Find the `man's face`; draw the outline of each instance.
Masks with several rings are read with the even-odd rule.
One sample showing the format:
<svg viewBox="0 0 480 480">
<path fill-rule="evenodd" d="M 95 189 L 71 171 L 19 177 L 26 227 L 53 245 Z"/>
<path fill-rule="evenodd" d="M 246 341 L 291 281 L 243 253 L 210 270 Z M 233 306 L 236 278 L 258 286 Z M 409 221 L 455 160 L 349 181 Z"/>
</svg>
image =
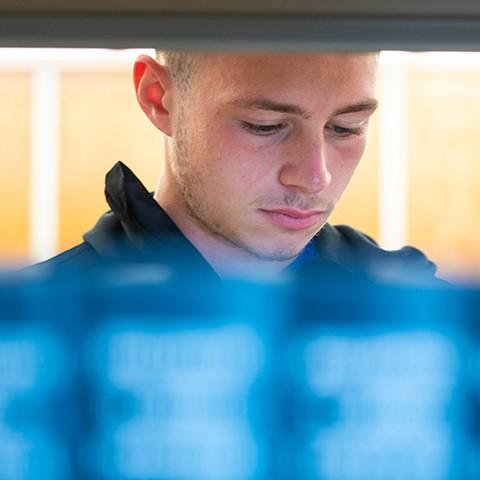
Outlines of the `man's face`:
<svg viewBox="0 0 480 480">
<path fill-rule="evenodd" d="M 293 259 L 324 224 L 347 185 L 365 149 L 368 120 L 375 108 L 374 91 L 377 57 L 373 54 L 245 55 L 226 54 L 208 56 L 194 77 L 191 89 L 182 97 L 177 98 L 172 130 L 173 151 L 171 168 L 179 197 L 184 204 L 185 213 L 205 233 L 262 259 L 282 261 Z"/>
</svg>

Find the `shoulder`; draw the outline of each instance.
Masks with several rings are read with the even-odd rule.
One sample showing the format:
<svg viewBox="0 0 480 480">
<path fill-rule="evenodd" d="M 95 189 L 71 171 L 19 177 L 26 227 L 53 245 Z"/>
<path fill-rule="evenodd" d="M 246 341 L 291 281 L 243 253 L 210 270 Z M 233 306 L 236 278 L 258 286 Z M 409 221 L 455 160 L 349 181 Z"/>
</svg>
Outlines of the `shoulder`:
<svg viewBox="0 0 480 480">
<path fill-rule="evenodd" d="M 405 246 L 396 250 L 386 250 L 380 247 L 374 239 L 358 230 L 346 225 L 334 225 L 326 224 L 315 238 L 317 248 L 322 256 L 338 263 L 352 271 L 361 272 L 377 280 L 385 281 L 422 283 L 441 282 L 435 275 L 438 267 L 422 252 L 413 246 Z"/>
<path fill-rule="evenodd" d="M 65 277 L 70 277 L 84 273 L 103 264 L 103 260 L 93 247 L 84 242 L 45 261 L 38 263 L 27 268 L 26 272 L 33 275 L 43 275 Z"/>
<path fill-rule="evenodd" d="M 353 250 L 367 248 L 380 248 L 373 238 L 354 228 L 346 225 L 332 225 L 327 222 L 316 237 L 316 242 L 320 244 L 324 244 L 330 248 L 335 249 L 339 248 L 344 249 L 348 248 Z"/>
</svg>

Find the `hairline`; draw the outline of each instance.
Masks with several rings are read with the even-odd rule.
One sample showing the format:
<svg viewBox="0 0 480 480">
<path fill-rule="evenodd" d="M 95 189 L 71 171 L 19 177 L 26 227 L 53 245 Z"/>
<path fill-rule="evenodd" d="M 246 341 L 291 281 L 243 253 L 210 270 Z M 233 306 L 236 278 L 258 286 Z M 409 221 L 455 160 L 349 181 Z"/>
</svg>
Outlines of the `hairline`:
<svg viewBox="0 0 480 480">
<path fill-rule="evenodd" d="M 193 79 L 198 70 L 200 63 L 200 56 L 203 60 L 204 55 L 198 53 L 187 51 L 176 51 L 156 49 L 156 60 L 160 63 L 164 64 L 169 70 L 178 89 L 184 92 L 188 91 L 192 85 Z"/>
</svg>

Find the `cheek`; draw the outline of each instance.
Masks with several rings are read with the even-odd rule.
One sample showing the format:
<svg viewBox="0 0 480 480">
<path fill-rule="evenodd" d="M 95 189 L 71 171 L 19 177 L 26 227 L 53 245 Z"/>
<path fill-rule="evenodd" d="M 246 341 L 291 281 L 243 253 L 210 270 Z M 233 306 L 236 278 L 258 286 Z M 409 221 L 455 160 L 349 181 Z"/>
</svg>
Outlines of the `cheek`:
<svg viewBox="0 0 480 480">
<path fill-rule="evenodd" d="M 365 150 L 366 144 L 366 139 L 362 138 L 354 142 L 344 144 L 337 148 L 336 155 L 338 159 L 338 168 L 343 171 L 347 174 L 352 174 L 359 162 Z"/>
<path fill-rule="evenodd" d="M 365 141 L 360 142 L 356 142 L 349 145 L 343 145 L 335 149 L 334 159 L 329 166 L 329 170 L 332 177 L 332 183 L 329 188 L 332 195 L 338 199 L 349 183 L 363 153 L 365 146 Z"/>
<path fill-rule="evenodd" d="M 217 135 L 209 135 L 210 140 L 206 146 L 206 153 L 210 164 L 209 169 L 216 178 L 221 177 L 223 184 L 242 189 L 246 193 L 271 179 L 275 173 L 275 157 L 270 148 L 262 148 L 251 143 L 246 133 L 236 126 L 226 125 L 217 130 Z"/>
</svg>

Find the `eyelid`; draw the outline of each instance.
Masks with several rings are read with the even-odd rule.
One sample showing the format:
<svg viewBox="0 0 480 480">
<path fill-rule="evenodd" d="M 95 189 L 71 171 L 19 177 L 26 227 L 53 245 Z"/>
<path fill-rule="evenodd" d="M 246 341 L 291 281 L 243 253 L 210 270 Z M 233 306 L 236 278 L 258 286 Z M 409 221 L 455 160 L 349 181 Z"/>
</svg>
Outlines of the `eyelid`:
<svg viewBox="0 0 480 480">
<path fill-rule="evenodd" d="M 330 122 L 328 123 L 341 126 L 345 128 L 353 128 L 362 127 L 369 122 L 369 117 L 365 118 L 360 121 L 345 120 L 339 119 L 338 118 L 334 119 Z"/>
<path fill-rule="evenodd" d="M 266 136 L 273 135 L 283 130 L 288 126 L 286 122 L 264 123 L 252 122 L 241 120 L 240 123 L 243 128 L 250 133 L 260 136 Z"/>
<path fill-rule="evenodd" d="M 359 136 L 366 132 L 366 125 L 364 124 L 360 126 L 351 127 L 347 127 L 336 123 L 328 123 L 326 126 L 327 129 L 330 130 L 331 134 L 339 138 L 345 138 Z M 342 132 L 336 132 L 335 129 L 338 128 L 345 131 Z"/>
</svg>

